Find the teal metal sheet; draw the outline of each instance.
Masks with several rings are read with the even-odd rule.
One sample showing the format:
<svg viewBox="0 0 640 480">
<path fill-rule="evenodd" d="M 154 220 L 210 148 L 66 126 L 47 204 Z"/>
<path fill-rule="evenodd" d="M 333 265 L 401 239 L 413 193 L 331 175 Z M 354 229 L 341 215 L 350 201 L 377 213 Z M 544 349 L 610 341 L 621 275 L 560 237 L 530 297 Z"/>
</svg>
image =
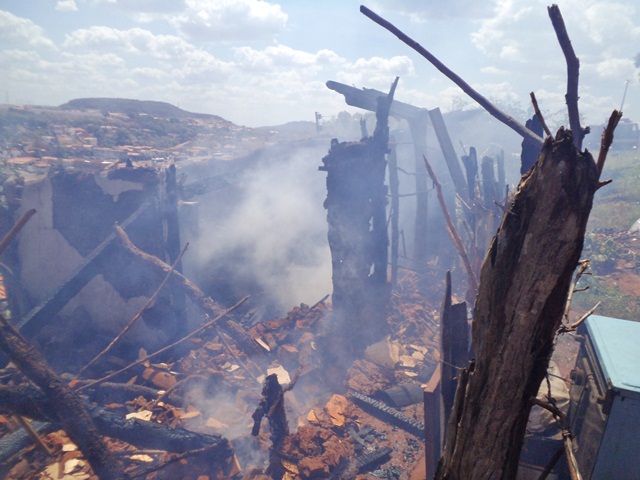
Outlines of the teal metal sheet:
<svg viewBox="0 0 640 480">
<path fill-rule="evenodd" d="M 610 388 L 617 390 L 622 394 L 627 391 L 634 397 L 640 394 L 640 322 L 633 321 L 595 315 L 591 315 L 586 321 L 586 326 L 604 375 Z"/>
</svg>

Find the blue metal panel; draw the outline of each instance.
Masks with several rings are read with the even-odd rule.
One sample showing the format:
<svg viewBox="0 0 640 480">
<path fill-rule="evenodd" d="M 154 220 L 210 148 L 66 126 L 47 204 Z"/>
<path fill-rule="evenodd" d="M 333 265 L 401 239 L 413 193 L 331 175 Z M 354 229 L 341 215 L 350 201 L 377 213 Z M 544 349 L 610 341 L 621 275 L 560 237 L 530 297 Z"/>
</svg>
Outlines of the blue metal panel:
<svg viewBox="0 0 640 480">
<path fill-rule="evenodd" d="M 596 461 L 590 480 L 640 480 L 640 456 L 638 452 L 640 448 L 640 440 L 637 435 L 640 430 L 640 400 L 616 396 L 613 403 Z"/>
<path fill-rule="evenodd" d="M 623 396 L 640 398 L 640 322 L 593 315 L 586 320 L 586 326 L 607 383 L 607 387 L 612 389 Z"/>
</svg>

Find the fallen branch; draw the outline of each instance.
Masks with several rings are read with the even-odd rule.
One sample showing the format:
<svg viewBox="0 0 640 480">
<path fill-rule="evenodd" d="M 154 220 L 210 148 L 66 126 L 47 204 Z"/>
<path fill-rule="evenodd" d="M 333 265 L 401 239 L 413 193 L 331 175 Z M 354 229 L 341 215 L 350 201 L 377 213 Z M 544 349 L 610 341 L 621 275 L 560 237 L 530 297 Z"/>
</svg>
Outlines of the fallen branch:
<svg viewBox="0 0 640 480">
<path fill-rule="evenodd" d="M 36 213 L 36 209 L 31 209 L 21 216 L 19 220 L 15 224 L 3 238 L 0 242 L 0 254 L 2 254 L 5 249 L 12 241 L 32 216 Z"/>
<path fill-rule="evenodd" d="M 434 184 L 439 202 L 441 206 L 447 225 L 447 229 L 454 245 L 462 260 L 467 273 L 469 286 L 468 290 L 467 299 L 472 303 L 478 288 L 478 281 L 471 264 L 463 242 L 454 225 L 444 199 L 441 186 L 437 179 L 433 170 L 426 157 L 423 155 L 426 168 Z"/>
<path fill-rule="evenodd" d="M 210 297 L 204 294 L 199 288 L 183 275 L 158 258 L 143 251 L 134 245 L 128 237 L 125 231 L 116 225 L 115 230 L 121 245 L 138 260 L 143 262 L 157 272 L 158 276 L 170 274 L 170 281 L 174 287 L 183 290 L 188 298 L 201 310 L 210 317 L 214 317 L 220 314 L 222 310 Z M 239 324 L 230 319 L 221 325 L 225 331 L 233 338 L 237 345 L 244 350 L 254 354 L 263 355 L 263 348 L 251 337 L 246 332 Z"/>
<path fill-rule="evenodd" d="M 433 64 L 437 69 L 458 86 L 469 96 L 484 108 L 487 112 L 525 138 L 530 140 L 541 147 L 544 140 L 516 120 L 499 109 L 486 98 L 477 92 L 460 77 L 447 67 L 428 51 L 417 42 L 405 34 L 391 23 L 376 14 L 362 4 L 359 11 L 379 25 L 386 29 Z"/>
<path fill-rule="evenodd" d="M 569 424 L 566 417 L 563 412 L 553 405 L 547 402 L 545 402 L 537 398 L 533 397 L 530 402 L 543 408 L 552 413 L 557 418 L 561 425 L 564 449 L 567 459 L 571 480 L 583 480 L 579 472 L 576 459 L 573 452 L 572 437 L 568 427 Z"/>
<path fill-rule="evenodd" d="M 78 377 L 87 369 L 106 355 L 113 347 L 134 325 L 148 307 L 153 303 L 175 269 L 176 266 L 188 248 L 189 244 L 187 243 L 174 262 L 171 266 L 169 271 L 164 278 L 156 290 L 143 306 L 122 330 L 106 347 L 80 370 L 77 375 Z"/>
<path fill-rule="evenodd" d="M 161 349 L 138 360 L 117 371 L 82 386 L 81 386 L 75 390 L 79 392 L 97 385 L 122 373 L 134 367 L 142 364 L 154 357 L 174 348 L 189 339 L 201 333 L 214 325 L 221 319 L 244 303 L 250 296 L 245 296 L 237 303 L 212 320 L 206 323 L 186 336 L 176 342 Z"/>
<path fill-rule="evenodd" d="M 35 384 L 39 387 L 50 402 L 50 409 L 57 415 L 64 429 L 72 441 L 78 446 L 98 477 L 105 480 L 118 480 L 127 478 L 120 464 L 113 456 L 100 436 L 81 400 L 53 370 L 49 368 L 42 354 L 29 344 L 12 325 L 0 315 L 0 348 L 10 357 L 12 362 Z"/>
</svg>

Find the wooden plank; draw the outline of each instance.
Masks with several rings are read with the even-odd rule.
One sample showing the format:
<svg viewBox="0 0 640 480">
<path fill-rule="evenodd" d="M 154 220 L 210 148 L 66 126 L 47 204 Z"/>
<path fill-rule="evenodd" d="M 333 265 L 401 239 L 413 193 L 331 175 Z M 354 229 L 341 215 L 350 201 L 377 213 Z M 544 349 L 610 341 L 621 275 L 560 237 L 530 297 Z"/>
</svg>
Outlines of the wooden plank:
<svg viewBox="0 0 640 480">
<path fill-rule="evenodd" d="M 441 375 L 441 364 L 438 364 L 428 383 L 425 385 L 424 392 L 425 443 L 426 479 L 434 478 L 436 471 L 441 452 L 441 408 L 440 397 Z"/>
<path fill-rule="evenodd" d="M 468 202 L 468 198 L 466 181 L 463 174 L 462 169 L 445 124 L 441 112 L 439 108 L 429 110 L 429 116 L 445 159 L 449 171 L 457 194 L 466 202 Z"/>
</svg>

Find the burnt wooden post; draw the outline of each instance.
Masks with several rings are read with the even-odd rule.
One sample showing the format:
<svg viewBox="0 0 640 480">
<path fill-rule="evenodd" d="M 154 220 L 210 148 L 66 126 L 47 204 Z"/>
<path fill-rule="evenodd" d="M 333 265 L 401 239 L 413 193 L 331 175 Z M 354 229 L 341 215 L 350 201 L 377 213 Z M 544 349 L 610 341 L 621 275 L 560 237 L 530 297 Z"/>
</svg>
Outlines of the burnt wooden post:
<svg viewBox="0 0 640 480">
<path fill-rule="evenodd" d="M 457 194 L 465 201 L 468 201 L 467 186 L 462 170 L 443 118 L 439 108 L 429 110 L 429 116 L 445 159 L 449 171 Z"/>
<path fill-rule="evenodd" d="M 390 225 L 391 229 L 390 248 L 391 280 L 393 286 L 397 283 L 398 267 L 399 245 L 399 209 L 400 205 L 399 196 L 399 183 L 397 159 L 396 148 L 393 137 L 390 140 L 392 145 L 390 146 L 388 158 L 389 174 L 389 186 L 391 202 L 390 209 Z"/>
<path fill-rule="evenodd" d="M 427 479 L 431 479 L 434 477 L 441 453 L 441 364 L 439 363 L 427 384 L 424 387 L 424 407 L 425 429 L 425 456 Z"/>
<path fill-rule="evenodd" d="M 467 306 L 466 302 L 452 304 L 452 296 L 451 273 L 447 270 L 446 277 L 445 294 L 441 311 L 441 354 L 442 362 L 441 389 L 444 413 L 444 423 L 447 423 L 453 405 L 457 383 L 458 368 L 466 367 L 469 359 L 469 335 L 467 319 Z"/>
<path fill-rule="evenodd" d="M 320 169 L 327 172 L 327 196 L 324 205 L 327 210 L 328 238 L 332 259 L 333 281 L 333 300 L 336 337 L 342 340 L 342 348 L 356 352 L 362 350 L 381 334 L 389 291 L 387 280 L 388 244 L 386 217 L 386 188 L 384 184 L 388 143 L 388 115 L 397 82 L 397 77 L 389 94 L 380 98 L 376 112 L 377 122 L 373 136 L 362 141 L 349 143 L 332 140 L 331 148 Z"/>
<path fill-rule="evenodd" d="M 483 201 L 485 208 L 491 211 L 496 212 L 497 207 L 494 201 L 498 200 L 498 193 L 496 190 L 496 183 L 494 171 L 494 159 L 485 155 L 482 160 L 481 165 L 482 185 Z"/>
<path fill-rule="evenodd" d="M 427 181 L 428 177 L 426 169 L 424 166 L 423 157 L 425 153 L 427 141 L 427 132 L 428 112 L 423 109 L 420 114 L 408 120 L 414 146 L 415 166 L 415 177 L 416 211 L 414 237 L 414 253 L 413 251 L 414 268 L 419 272 L 424 272 L 426 265 L 429 250 L 428 245 L 429 234 L 428 227 L 428 192 Z"/>
<path fill-rule="evenodd" d="M 521 167 L 520 172 L 522 176 L 531 169 L 538 157 L 540 150 L 540 145 L 528 138 L 523 138 L 521 145 Z M 525 126 L 541 137 L 543 133 L 543 128 L 536 115 L 533 115 L 531 119 L 527 120 Z"/>
<path fill-rule="evenodd" d="M 429 119 L 429 110 L 393 100 L 391 104 L 389 113 L 395 117 L 404 119 L 408 122 L 414 146 L 415 164 L 416 217 L 415 224 L 413 260 L 415 270 L 424 271 L 428 254 L 428 239 L 429 235 L 427 223 L 428 202 L 427 173 L 422 160 L 426 143 L 427 126 Z M 327 87 L 343 95 L 347 104 L 375 112 L 377 107 L 376 99 L 386 94 L 374 89 L 364 88 L 360 89 L 334 81 L 327 81 Z"/>
<path fill-rule="evenodd" d="M 163 232 L 166 260 L 168 264 L 172 265 L 178 258 L 181 251 L 179 215 L 178 208 L 178 196 L 175 164 L 165 170 L 165 184 L 160 186 L 163 203 L 162 213 L 163 217 Z M 178 339 L 183 337 L 187 332 L 186 305 L 186 301 L 184 293 L 180 290 L 172 289 L 170 293 L 171 304 L 175 314 L 177 324 L 173 338 Z M 182 273 L 182 263 L 180 262 L 174 267 L 177 272 Z"/>
</svg>

